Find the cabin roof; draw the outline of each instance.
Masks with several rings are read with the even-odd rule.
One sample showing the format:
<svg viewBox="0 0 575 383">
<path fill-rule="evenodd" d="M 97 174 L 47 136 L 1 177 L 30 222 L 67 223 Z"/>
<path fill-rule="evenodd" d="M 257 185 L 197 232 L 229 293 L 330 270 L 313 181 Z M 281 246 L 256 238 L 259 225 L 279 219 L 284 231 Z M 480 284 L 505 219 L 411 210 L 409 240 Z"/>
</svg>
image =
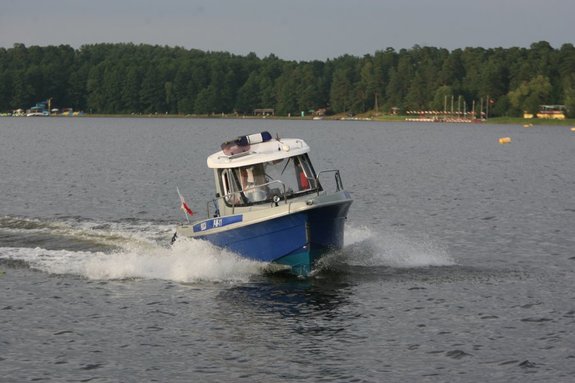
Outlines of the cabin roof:
<svg viewBox="0 0 575 383">
<path fill-rule="evenodd" d="M 250 145 L 248 150 L 242 153 L 231 155 L 226 155 L 222 150 L 211 155 L 207 159 L 207 164 L 209 168 L 234 168 L 272 161 L 304 154 L 310 151 L 309 147 L 302 139 L 289 138 L 284 139 L 273 139 L 269 141 Z"/>
</svg>

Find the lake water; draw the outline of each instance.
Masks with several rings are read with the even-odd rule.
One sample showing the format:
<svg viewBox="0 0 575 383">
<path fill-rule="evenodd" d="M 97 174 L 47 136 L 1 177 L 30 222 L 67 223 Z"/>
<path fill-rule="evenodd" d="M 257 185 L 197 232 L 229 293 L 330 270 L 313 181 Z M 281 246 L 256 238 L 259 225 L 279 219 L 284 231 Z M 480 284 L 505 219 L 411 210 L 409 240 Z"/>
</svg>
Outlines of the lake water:
<svg viewBox="0 0 575 383">
<path fill-rule="evenodd" d="M 449 382 L 573 382 L 575 377 L 575 136 L 568 127 L 467 124 L 438 124 L 311 121 L 68 118 L 0 118 L 0 382 Z M 205 160 L 222 142 L 236 136 L 265 130 L 283 137 L 301 137 L 309 143 L 315 170 L 337 168 L 354 199 L 346 224 L 344 250 L 328 255 L 317 274 L 303 281 L 262 274 L 260 264 L 249 262 L 200 241 L 182 240 L 168 247 L 176 224 L 184 221 L 175 187 L 180 189 L 193 209 L 202 217 L 212 192 L 213 176 Z M 511 137 L 511 144 L 499 145 L 499 137 Z"/>
</svg>

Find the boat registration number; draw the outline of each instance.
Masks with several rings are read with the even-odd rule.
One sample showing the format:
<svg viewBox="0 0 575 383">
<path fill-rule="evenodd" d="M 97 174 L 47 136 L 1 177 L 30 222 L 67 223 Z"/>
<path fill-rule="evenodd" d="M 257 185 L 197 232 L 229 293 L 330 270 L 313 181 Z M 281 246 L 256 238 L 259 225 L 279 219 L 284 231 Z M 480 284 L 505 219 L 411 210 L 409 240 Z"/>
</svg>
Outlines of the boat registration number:
<svg viewBox="0 0 575 383">
<path fill-rule="evenodd" d="M 226 226 L 235 223 L 242 222 L 244 216 L 240 215 L 233 215 L 235 216 L 218 217 L 211 219 L 206 220 L 194 225 L 192 230 L 195 232 L 201 232 L 220 227 Z"/>
</svg>

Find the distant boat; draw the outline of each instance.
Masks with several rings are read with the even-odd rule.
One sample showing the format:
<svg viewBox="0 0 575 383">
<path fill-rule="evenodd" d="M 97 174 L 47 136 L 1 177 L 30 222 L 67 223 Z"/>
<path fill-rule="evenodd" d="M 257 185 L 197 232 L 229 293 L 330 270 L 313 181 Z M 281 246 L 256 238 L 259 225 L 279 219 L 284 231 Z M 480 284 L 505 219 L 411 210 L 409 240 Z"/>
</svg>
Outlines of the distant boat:
<svg viewBox="0 0 575 383">
<path fill-rule="evenodd" d="M 38 111 L 34 112 L 30 112 L 25 115 L 28 117 L 46 117 L 50 115 L 48 111 L 44 111 L 40 112 L 41 111 Z"/>
<path fill-rule="evenodd" d="M 50 109 L 51 99 L 45 101 L 37 103 L 35 106 L 31 107 L 29 111 L 26 114 L 27 117 L 45 117 L 50 115 Z"/>
<path fill-rule="evenodd" d="M 302 139 L 273 139 L 267 131 L 238 138 L 220 145 L 222 150 L 208 157 L 206 165 L 214 170 L 216 197 L 212 202 L 215 211 L 212 216 L 208 202 L 208 217 L 195 222 L 179 225 L 173 239 L 184 237 L 207 240 L 216 245 L 230 250 L 246 258 L 269 263 L 298 276 L 308 276 L 319 259 L 329 251 L 343 247 L 344 225 L 352 200 L 350 194 L 343 187 L 339 170 L 327 170 L 316 173 L 308 156 L 310 148 Z M 327 192 L 320 180 L 320 176 L 331 175 L 335 191 Z M 184 200 L 180 197 L 187 214 L 191 213 Z"/>
</svg>

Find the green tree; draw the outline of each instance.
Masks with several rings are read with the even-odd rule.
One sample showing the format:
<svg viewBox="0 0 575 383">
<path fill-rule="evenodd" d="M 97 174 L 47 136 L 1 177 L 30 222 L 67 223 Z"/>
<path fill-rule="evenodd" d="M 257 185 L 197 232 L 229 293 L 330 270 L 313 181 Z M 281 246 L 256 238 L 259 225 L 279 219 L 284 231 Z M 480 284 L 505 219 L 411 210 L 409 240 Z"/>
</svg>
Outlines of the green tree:
<svg viewBox="0 0 575 383">
<path fill-rule="evenodd" d="M 557 67 L 560 80 L 560 93 L 562 93 L 563 104 L 567 107 L 568 117 L 575 117 L 575 47 L 571 44 L 564 44 L 558 53 L 558 62 Z"/>
<path fill-rule="evenodd" d="M 305 63 L 300 65 L 300 70 L 299 81 L 297 84 L 297 91 L 296 100 L 299 110 L 305 111 L 314 110 L 320 107 L 325 107 L 328 101 L 325 95 L 325 80 L 323 74 L 323 65 L 316 61 L 311 63 Z"/>
<path fill-rule="evenodd" d="M 195 113 L 200 114 L 209 114 L 216 113 L 220 111 L 218 103 L 218 99 L 217 90 L 214 85 L 211 85 L 206 88 L 202 89 L 199 93 L 195 101 L 194 109 Z"/>
<path fill-rule="evenodd" d="M 332 110 L 336 113 L 340 113 L 344 112 L 351 113 L 356 113 L 360 111 L 359 106 L 361 102 L 357 97 L 358 91 L 356 66 L 357 68 L 357 59 L 349 55 L 345 55 L 335 61 L 330 91 L 330 102 Z"/>
<path fill-rule="evenodd" d="M 101 113 L 213 113 L 239 111 L 247 114 L 257 107 L 275 109 L 280 114 L 295 113 L 326 106 L 336 113 L 358 113 L 373 110 L 378 100 L 378 109 L 387 111 L 392 107 L 426 109 L 442 109 L 445 96 L 462 96 L 468 103 L 488 96 L 497 100 L 490 113 L 497 115 L 519 114 L 524 110 L 538 108 L 538 104 L 565 104 L 575 114 L 575 49 L 571 43 L 555 49 L 547 42 L 539 41 L 526 48 L 468 48 L 449 51 L 438 48 L 416 46 L 396 52 L 392 47 L 361 57 L 346 55 L 325 61 L 299 62 L 281 60 L 273 54 L 260 60 L 253 52 L 243 57 L 224 52 L 204 52 L 200 50 L 141 44 L 91 44 L 75 49 L 66 45 L 41 47 L 16 44 L 10 49 L 0 48 L 0 110 L 27 108 L 39 101 L 52 97 L 54 105 Z"/>
<path fill-rule="evenodd" d="M 405 97 L 405 103 L 407 108 L 413 110 L 424 110 L 428 109 L 427 106 L 428 90 L 425 83 L 424 77 L 421 72 L 417 71 L 414 76 L 411 82 L 407 93 Z"/>
<path fill-rule="evenodd" d="M 87 80 L 86 91 L 88 95 L 87 100 L 87 107 L 89 112 L 100 113 L 105 113 L 105 96 L 100 86 L 102 82 L 103 78 L 103 72 L 100 66 L 95 66 L 90 69 Z"/>
<path fill-rule="evenodd" d="M 297 102 L 297 98 L 298 84 L 300 80 L 300 74 L 293 63 L 287 63 L 282 73 L 275 82 L 276 109 L 276 113 L 282 115 L 292 114 L 296 115 L 301 111 Z"/>
<path fill-rule="evenodd" d="M 399 54 L 397 66 L 390 69 L 389 77 L 389 81 L 386 87 L 386 96 L 389 104 L 393 107 L 398 107 L 402 109 L 404 108 L 406 103 L 405 100 L 411 81 L 414 76 L 414 70 L 415 68 L 411 60 L 408 50 L 401 50 Z"/>
<path fill-rule="evenodd" d="M 538 112 L 540 105 L 548 102 L 551 91 L 551 85 L 549 79 L 541 75 L 538 75 L 530 81 L 522 83 L 517 89 L 510 91 L 508 95 L 511 105 L 517 110 L 523 111 L 534 114 Z"/>
<path fill-rule="evenodd" d="M 448 106 L 448 102 L 454 94 L 453 90 L 450 86 L 444 85 L 436 89 L 431 106 L 431 109 L 441 111 L 446 111 L 451 109 Z"/>
<path fill-rule="evenodd" d="M 120 91 L 120 95 L 123 108 L 126 113 L 140 113 L 142 110 L 140 99 L 142 76 L 139 66 L 131 65 L 126 70 L 124 83 L 122 88 Z"/>
<path fill-rule="evenodd" d="M 144 77 L 143 77 L 139 95 L 143 113 L 165 113 L 167 109 L 165 102 L 165 89 L 164 84 L 156 68 L 150 67 L 146 71 Z"/>
<path fill-rule="evenodd" d="M 238 111 L 245 114 L 250 114 L 253 110 L 257 108 L 262 107 L 261 102 L 260 93 L 261 91 L 259 85 L 260 83 L 259 74 L 255 72 L 253 72 L 239 90 L 238 93 L 237 99 L 235 104 Z"/>
</svg>

